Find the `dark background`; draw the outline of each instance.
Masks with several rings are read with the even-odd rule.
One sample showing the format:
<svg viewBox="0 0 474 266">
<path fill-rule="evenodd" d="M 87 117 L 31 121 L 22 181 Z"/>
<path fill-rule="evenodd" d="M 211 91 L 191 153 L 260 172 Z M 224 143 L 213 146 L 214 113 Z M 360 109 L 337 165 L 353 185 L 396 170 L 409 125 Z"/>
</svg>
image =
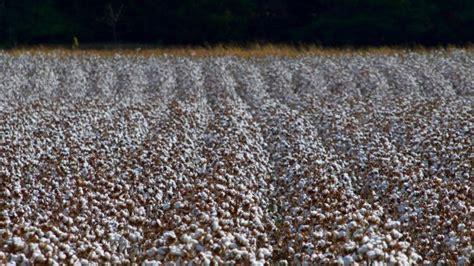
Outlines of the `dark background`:
<svg viewBox="0 0 474 266">
<path fill-rule="evenodd" d="M 71 45 L 75 35 L 81 44 L 114 44 L 181 45 L 210 45 L 216 43 L 246 44 L 251 43 L 276 43 L 299 44 L 311 43 L 326 46 L 425 45 L 466 44 L 474 41 L 474 0 L 323 0 L 309 1 L 287 0 L 131 0 L 0 0 L 0 47 L 14 47 L 20 45 L 53 44 Z"/>
</svg>

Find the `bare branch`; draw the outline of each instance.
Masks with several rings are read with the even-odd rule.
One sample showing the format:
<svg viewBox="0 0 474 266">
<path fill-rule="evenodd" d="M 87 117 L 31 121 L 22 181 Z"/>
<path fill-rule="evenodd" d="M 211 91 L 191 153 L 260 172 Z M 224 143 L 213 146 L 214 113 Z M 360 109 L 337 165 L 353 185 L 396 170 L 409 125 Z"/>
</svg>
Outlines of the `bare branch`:
<svg viewBox="0 0 474 266">
<path fill-rule="evenodd" d="M 121 17 L 124 6 L 122 3 L 118 9 L 119 10 L 114 10 L 113 6 L 109 3 L 106 7 L 106 13 L 102 20 L 103 21 L 112 29 L 112 33 L 114 41 L 115 43 L 117 40 L 117 33 L 116 28 L 119 21 Z"/>
<path fill-rule="evenodd" d="M 104 22 L 105 21 L 107 25 L 112 26 L 116 25 L 120 19 L 123 9 L 124 5 L 122 4 L 119 8 L 118 10 L 114 10 L 114 9 L 111 4 L 108 4 L 106 8 L 107 9 L 107 13 L 104 18 Z"/>
</svg>

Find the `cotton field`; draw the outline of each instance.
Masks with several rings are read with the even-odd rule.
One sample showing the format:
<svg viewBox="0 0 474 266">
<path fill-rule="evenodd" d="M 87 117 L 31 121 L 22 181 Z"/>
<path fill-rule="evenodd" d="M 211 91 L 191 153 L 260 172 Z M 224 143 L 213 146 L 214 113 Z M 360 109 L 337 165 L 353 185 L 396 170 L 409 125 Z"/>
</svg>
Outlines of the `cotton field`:
<svg viewBox="0 0 474 266">
<path fill-rule="evenodd" d="M 0 54 L 0 264 L 97 264 L 109 263 L 157 265 L 164 263 L 284 265 L 301 263 L 351 265 L 408 264 L 429 264 L 470 265 L 474 264 L 473 146 L 474 52 L 458 49 L 425 53 L 403 52 L 396 54 L 245 58 L 233 57 L 197 57 L 63 56 L 51 54 Z"/>
</svg>

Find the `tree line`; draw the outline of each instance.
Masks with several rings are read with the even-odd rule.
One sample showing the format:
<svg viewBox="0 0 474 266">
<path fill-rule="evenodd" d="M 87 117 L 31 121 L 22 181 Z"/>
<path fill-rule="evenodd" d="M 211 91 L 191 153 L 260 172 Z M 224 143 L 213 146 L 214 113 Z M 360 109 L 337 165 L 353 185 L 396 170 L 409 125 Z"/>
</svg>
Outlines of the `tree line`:
<svg viewBox="0 0 474 266">
<path fill-rule="evenodd" d="M 155 45 L 198 45 L 218 43 L 234 43 L 241 44 L 259 42 L 265 42 L 299 44 L 310 43 L 331 46 L 349 45 L 353 46 L 368 45 L 407 45 L 418 44 L 425 45 L 466 44 L 474 41 L 474 1 L 470 0 L 274 0 L 67 0 L 0 0 L 0 44 L 5 47 L 36 44 L 70 44 L 75 36 L 81 43 L 135 43 Z"/>
</svg>

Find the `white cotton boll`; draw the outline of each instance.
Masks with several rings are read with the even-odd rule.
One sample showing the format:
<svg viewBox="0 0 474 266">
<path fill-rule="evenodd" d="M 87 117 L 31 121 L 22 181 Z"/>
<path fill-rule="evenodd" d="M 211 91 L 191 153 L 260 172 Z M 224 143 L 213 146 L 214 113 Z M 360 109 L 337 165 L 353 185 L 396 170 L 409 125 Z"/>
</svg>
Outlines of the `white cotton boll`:
<svg viewBox="0 0 474 266">
<path fill-rule="evenodd" d="M 461 256 L 457 258 L 457 260 L 456 265 L 458 266 L 465 265 L 469 265 L 470 261 L 471 263 L 470 259 L 464 256 Z"/>
<path fill-rule="evenodd" d="M 196 247 L 196 251 L 200 252 L 204 252 L 205 251 L 205 247 L 203 245 L 197 244 L 196 243 L 195 249 Z"/>
<path fill-rule="evenodd" d="M 312 232 L 314 233 L 312 234 L 314 238 L 319 239 L 323 238 L 324 234 L 324 231 L 314 231 L 316 232 Z"/>
<path fill-rule="evenodd" d="M 66 255 L 64 252 L 60 251 L 58 254 L 58 258 L 61 260 L 65 260 L 67 256 Z"/>
<path fill-rule="evenodd" d="M 129 242 L 126 238 L 122 236 L 122 238 L 121 236 L 118 242 L 118 249 L 121 253 L 122 252 L 129 248 L 130 246 Z"/>
<path fill-rule="evenodd" d="M 14 237 L 10 240 L 12 244 L 12 247 L 15 249 L 13 250 L 19 251 L 24 249 L 26 245 L 24 241 L 19 237 Z"/>
<path fill-rule="evenodd" d="M 357 227 L 358 225 L 356 221 L 351 221 L 348 225 L 348 229 L 353 229 Z"/>
<path fill-rule="evenodd" d="M 367 257 L 369 257 L 369 259 L 374 260 L 376 257 L 377 259 L 378 254 L 374 251 L 376 250 L 369 250 L 367 253 Z"/>
<path fill-rule="evenodd" d="M 177 246 L 170 246 L 169 249 L 170 254 L 177 256 L 182 256 L 183 254 L 183 252 L 181 248 Z"/>
<path fill-rule="evenodd" d="M 244 246 L 248 246 L 249 244 L 249 240 L 244 236 L 240 234 L 237 234 L 236 237 L 237 240 L 240 245 Z"/>
<path fill-rule="evenodd" d="M 12 254 L 14 255 L 10 255 L 7 262 L 7 265 L 17 265 L 22 263 L 23 262 L 27 262 L 26 256 L 23 254 Z"/>
<path fill-rule="evenodd" d="M 375 259 L 382 256 L 383 255 L 383 251 L 377 248 L 374 249 L 367 252 L 367 256 L 370 257 L 368 258 L 373 260 Z"/>
<path fill-rule="evenodd" d="M 351 265 L 354 263 L 354 260 L 352 256 L 348 255 L 347 255 L 343 257 L 343 264 L 344 266 Z"/>
<path fill-rule="evenodd" d="M 47 262 L 49 265 L 58 266 L 60 265 L 55 259 L 51 258 L 50 257 L 47 261 Z"/>
<path fill-rule="evenodd" d="M 194 239 L 190 236 L 186 234 L 183 234 L 180 239 L 183 243 L 188 244 L 194 245 L 198 243 L 198 241 Z"/>
<path fill-rule="evenodd" d="M 174 206 L 175 209 L 179 209 L 184 207 L 184 204 L 178 201 L 178 202 L 175 203 Z"/>
<path fill-rule="evenodd" d="M 118 256 L 114 254 L 112 255 L 111 256 L 111 262 L 114 263 L 119 263 L 120 261 L 120 260 L 119 256 Z"/>
<path fill-rule="evenodd" d="M 33 261 L 34 261 L 39 263 L 47 261 L 46 260 L 43 254 L 42 254 L 40 249 L 35 249 L 32 255 Z"/>
<path fill-rule="evenodd" d="M 249 221 L 244 219 L 240 219 L 239 224 L 246 227 L 250 225 L 250 222 Z"/>
<path fill-rule="evenodd" d="M 158 254 L 163 256 L 167 254 L 169 251 L 169 247 L 159 247 L 157 250 L 157 252 Z"/>
<path fill-rule="evenodd" d="M 385 229 L 390 229 L 399 228 L 401 223 L 398 221 L 388 221 L 385 226 L 387 228 Z"/>
<path fill-rule="evenodd" d="M 214 218 L 212 222 L 212 223 L 211 227 L 213 231 L 215 231 L 219 230 L 220 227 L 219 224 L 218 220 Z"/>
<path fill-rule="evenodd" d="M 131 242 L 138 242 L 141 238 L 140 234 L 138 232 L 136 233 L 131 233 L 129 234 L 129 238 Z"/>
<path fill-rule="evenodd" d="M 336 236 L 337 236 L 338 239 L 345 239 L 347 236 L 347 232 L 343 230 L 339 230 L 341 231 L 338 231 Z"/>
<path fill-rule="evenodd" d="M 336 261 L 336 264 L 339 265 L 344 265 L 344 261 L 342 257 L 338 257 Z"/>
<path fill-rule="evenodd" d="M 158 254 L 158 249 L 155 247 L 153 247 L 149 249 L 145 252 L 147 256 L 151 257 L 155 255 L 156 254 Z"/>
<path fill-rule="evenodd" d="M 237 249 L 238 247 L 238 245 L 234 242 L 230 240 L 226 240 L 224 243 L 224 246 L 227 247 L 227 248 L 232 250 L 233 249 Z M 218 247 L 217 245 L 216 243 L 216 247 Z"/>
<path fill-rule="evenodd" d="M 409 260 L 407 256 L 403 253 L 399 251 L 399 252 L 396 253 L 397 259 L 399 262 L 404 264 L 408 265 L 408 260 Z"/>
<path fill-rule="evenodd" d="M 451 237 L 450 237 L 446 243 L 449 249 L 451 250 L 455 250 L 457 243 L 458 245 L 459 239 L 457 237 L 453 236 Z"/>
<path fill-rule="evenodd" d="M 373 245 L 370 243 L 362 245 L 362 246 L 357 250 L 359 254 L 363 255 L 369 252 L 370 251 L 372 251 Z"/>
<path fill-rule="evenodd" d="M 205 234 L 205 231 L 201 228 L 197 228 L 194 233 L 193 236 L 194 239 L 198 239 L 203 235 Z"/>
<path fill-rule="evenodd" d="M 265 265 L 265 260 L 261 259 L 263 260 L 259 260 L 253 259 L 251 261 L 251 265 L 254 266 L 261 266 Z"/>
<path fill-rule="evenodd" d="M 272 253 L 269 249 L 265 248 L 260 248 L 258 251 L 258 258 L 260 259 L 264 259 L 269 257 L 273 254 Z"/>
<path fill-rule="evenodd" d="M 391 236 L 392 235 L 394 239 L 400 239 L 403 235 L 395 229 L 394 228 L 391 232 Z"/>
<path fill-rule="evenodd" d="M 157 266 L 162 264 L 158 261 L 152 260 L 145 260 L 143 263 L 144 266 Z"/>
<path fill-rule="evenodd" d="M 415 252 L 411 252 L 409 260 L 412 263 L 418 263 L 422 261 L 423 260 L 422 256 L 421 256 Z"/>
<path fill-rule="evenodd" d="M 363 236 L 362 241 L 362 243 L 368 243 L 370 240 L 371 239 L 367 236 Z"/>
<path fill-rule="evenodd" d="M 402 241 L 398 243 L 402 250 L 406 250 L 410 247 L 410 243 L 405 241 Z"/>
<path fill-rule="evenodd" d="M 354 241 L 350 241 L 346 243 L 345 242 L 344 247 L 345 251 L 350 252 L 354 251 L 357 247 L 356 243 Z"/>
<path fill-rule="evenodd" d="M 369 222 L 373 224 L 380 224 L 380 220 L 381 221 L 379 217 L 375 216 L 370 216 L 368 219 Z"/>
<path fill-rule="evenodd" d="M 177 239 L 177 237 L 174 231 L 165 231 L 167 232 L 163 233 L 163 238 L 166 242 L 169 239 L 173 240 Z"/>
</svg>

